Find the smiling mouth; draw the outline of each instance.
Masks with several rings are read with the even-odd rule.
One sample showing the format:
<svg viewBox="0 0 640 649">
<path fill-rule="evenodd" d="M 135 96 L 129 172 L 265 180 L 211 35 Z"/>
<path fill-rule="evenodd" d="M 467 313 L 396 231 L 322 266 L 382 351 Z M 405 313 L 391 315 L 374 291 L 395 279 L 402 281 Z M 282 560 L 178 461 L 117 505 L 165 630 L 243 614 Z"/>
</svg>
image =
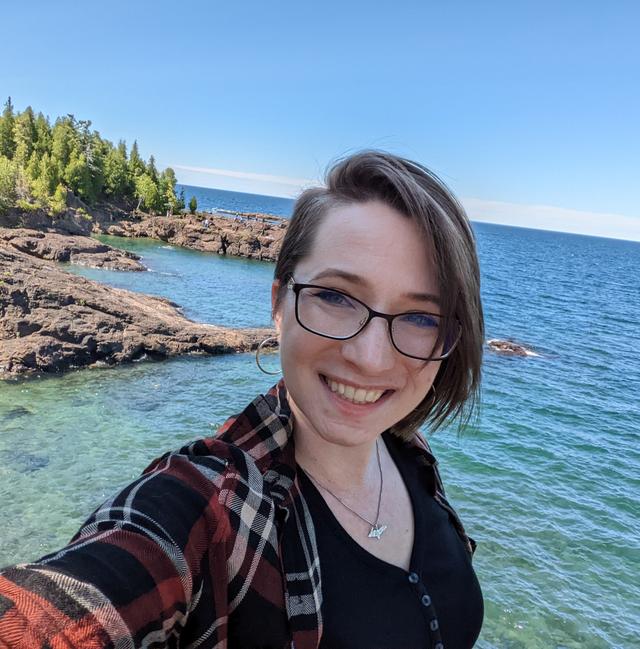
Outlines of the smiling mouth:
<svg viewBox="0 0 640 649">
<path fill-rule="evenodd" d="M 352 386 L 338 382 L 323 375 L 320 375 L 322 380 L 332 392 L 342 399 L 348 402 L 359 405 L 372 404 L 378 401 L 383 397 L 394 391 L 392 390 L 369 390 L 362 388 L 356 388 Z"/>
</svg>

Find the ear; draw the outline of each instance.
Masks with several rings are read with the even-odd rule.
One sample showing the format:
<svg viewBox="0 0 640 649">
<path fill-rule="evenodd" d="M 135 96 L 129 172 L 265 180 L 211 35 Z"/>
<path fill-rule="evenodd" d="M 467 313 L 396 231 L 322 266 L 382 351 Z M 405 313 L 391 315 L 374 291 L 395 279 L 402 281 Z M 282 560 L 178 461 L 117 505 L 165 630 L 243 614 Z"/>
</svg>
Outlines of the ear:
<svg viewBox="0 0 640 649">
<path fill-rule="evenodd" d="M 271 293 L 272 317 L 278 334 L 280 333 L 281 317 L 281 311 L 282 305 L 276 310 L 277 297 L 280 290 L 281 282 L 277 279 L 272 282 Z"/>
</svg>

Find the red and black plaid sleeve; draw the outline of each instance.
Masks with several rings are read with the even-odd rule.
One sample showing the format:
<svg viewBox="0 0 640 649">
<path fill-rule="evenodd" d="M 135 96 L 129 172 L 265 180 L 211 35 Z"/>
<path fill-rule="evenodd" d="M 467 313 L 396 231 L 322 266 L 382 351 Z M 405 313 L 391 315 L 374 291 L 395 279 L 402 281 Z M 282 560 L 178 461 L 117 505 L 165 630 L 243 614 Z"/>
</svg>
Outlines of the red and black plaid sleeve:
<svg viewBox="0 0 640 649">
<path fill-rule="evenodd" d="M 228 510 L 220 497 L 227 461 L 207 453 L 199 458 L 170 453 L 154 463 L 145 474 L 95 511 L 68 546 L 31 564 L 23 564 L 8 568 L 0 573 L 0 647 L 29 648 L 168 647 L 178 646 L 178 637 L 189 626 L 189 636 L 195 638 L 204 633 L 210 641 L 205 644 L 212 647 L 225 638 L 226 600 L 212 582 L 218 576 L 225 584 L 230 525 Z M 207 607 L 198 607 L 203 593 L 207 593 Z M 228 447 L 217 443 L 223 455 Z"/>
</svg>

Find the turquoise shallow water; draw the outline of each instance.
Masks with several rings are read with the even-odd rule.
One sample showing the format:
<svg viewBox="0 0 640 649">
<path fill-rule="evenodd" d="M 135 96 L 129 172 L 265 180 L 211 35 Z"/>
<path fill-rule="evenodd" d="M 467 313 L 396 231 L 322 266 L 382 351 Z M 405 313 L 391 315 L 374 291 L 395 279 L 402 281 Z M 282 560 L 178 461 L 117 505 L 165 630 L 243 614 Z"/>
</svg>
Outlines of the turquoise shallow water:
<svg viewBox="0 0 640 649">
<path fill-rule="evenodd" d="M 637 647 L 640 634 L 640 423 L 639 244 L 494 226 L 478 225 L 488 337 L 513 337 L 539 351 L 539 358 L 503 358 L 487 352 L 484 367 L 484 386 L 479 418 L 464 435 L 444 429 L 432 439 L 449 493 L 479 547 L 474 561 L 485 593 L 486 615 L 479 647 L 520 648 Z M 251 354 L 209 358 L 182 358 L 160 363 L 140 362 L 127 367 L 88 369 L 63 376 L 0 385 L 0 564 L 36 558 L 66 542 L 90 510 L 140 472 L 152 458 L 191 439 L 211 433 L 229 414 L 242 408 L 255 393 L 268 389 L 270 380 L 256 370 Z M 171 297 L 194 319 L 233 325 L 268 325 L 272 264 L 232 259 L 172 248 L 151 240 L 108 240 L 141 254 L 152 273 L 117 273 L 69 267 L 75 272 L 117 285 Z"/>
</svg>

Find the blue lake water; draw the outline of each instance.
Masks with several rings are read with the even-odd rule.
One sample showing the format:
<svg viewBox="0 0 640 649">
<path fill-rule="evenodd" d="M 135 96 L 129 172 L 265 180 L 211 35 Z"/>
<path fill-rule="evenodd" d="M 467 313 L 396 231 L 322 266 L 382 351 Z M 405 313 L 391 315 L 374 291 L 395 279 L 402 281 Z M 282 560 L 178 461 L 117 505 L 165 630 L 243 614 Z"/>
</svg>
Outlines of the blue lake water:
<svg viewBox="0 0 640 649">
<path fill-rule="evenodd" d="M 432 440 L 449 494 L 479 546 L 474 561 L 485 595 L 486 615 L 479 648 L 587 648 L 640 646 L 640 287 L 640 244 L 490 225 L 476 224 L 483 275 L 483 291 L 488 337 L 511 337 L 536 349 L 538 357 L 508 358 L 486 353 L 480 417 L 464 434 L 442 429 Z M 219 357 L 191 357 L 112 368 L 86 369 L 61 376 L 0 385 L 0 564 L 33 559 L 65 543 L 88 513 L 107 496 L 139 474 L 152 458 L 189 440 L 211 433 L 230 413 L 240 410 L 257 392 L 268 390 L 270 379 L 256 370 L 252 355 L 242 354 Z M 127 240 L 104 237 L 105 241 L 141 254 L 151 273 L 121 273 L 69 267 L 71 271 L 114 285 L 169 297 L 183 306 L 186 314 L 194 320 L 238 326 L 269 325 L 271 263 L 226 258 L 180 249 L 153 240 Z M 268 197 L 258 197 L 199 188 L 213 207 L 278 213 Z"/>
<path fill-rule="evenodd" d="M 190 197 L 196 197 L 198 211 L 214 211 L 218 209 L 243 212 L 257 212 L 286 217 L 291 216 L 294 200 L 288 198 L 259 195 L 215 189 L 203 188 L 194 186 L 178 184 L 176 189 L 178 193 L 184 189 L 185 202 L 188 207 Z"/>
</svg>

